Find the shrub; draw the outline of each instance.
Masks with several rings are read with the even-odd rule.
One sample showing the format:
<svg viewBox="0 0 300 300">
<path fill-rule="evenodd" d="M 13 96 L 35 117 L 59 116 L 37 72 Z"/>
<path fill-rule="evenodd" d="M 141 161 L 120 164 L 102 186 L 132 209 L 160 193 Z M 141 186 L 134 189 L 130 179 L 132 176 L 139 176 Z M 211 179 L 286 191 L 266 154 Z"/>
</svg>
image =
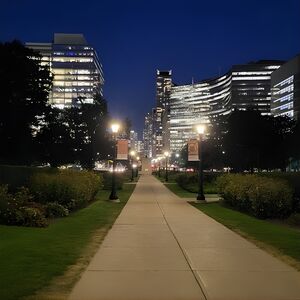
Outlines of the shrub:
<svg viewBox="0 0 300 300">
<path fill-rule="evenodd" d="M 56 202 L 61 205 L 62 205 L 70 210 L 84 206 L 90 201 L 93 200 L 97 192 L 101 186 L 101 177 L 92 172 L 80 171 L 63 170 L 56 174 L 37 174 L 32 177 L 31 182 L 31 189 L 34 194 L 36 201 L 41 203 Z"/>
<path fill-rule="evenodd" d="M 31 207 L 22 207 L 21 206 L 20 211 L 22 215 L 22 224 L 23 226 L 32 227 L 46 227 L 48 224 L 47 220 L 43 214 L 39 209 Z"/>
<path fill-rule="evenodd" d="M 175 180 L 178 185 L 182 188 L 188 191 L 193 193 L 197 193 L 198 191 L 198 174 L 193 174 L 180 174 L 176 176 Z M 204 184 L 204 192 L 207 193 L 217 193 L 216 182 L 216 177 L 220 175 L 217 174 L 205 173 L 203 174 Z"/>
<path fill-rule="evenodd" d="M 251 210 L 254 216 L 261 218 L 285 218 L 291 213 L 292 209 L 293 192 L 289 185 L 285 181 L 280 179 L 264 178 L 261 177 L 256 179 L 256 186 L 248 192 L 251 200 Z"/>
<path fill-rule="evenodd" d="M 13 225 L 33 226 L 42 227 L 47 226 L 47 222 L 43 213 L 43 209 L 37 204 L 32 202 L 32 197 L 29 192 L 28 188 L 22 188 L 14 195 L 9 193 L 7 185 L 3 186 L 0 186 L 0 224 Z"/>
<path fill-rule="evenodd" d="M 68 215 L 69 213 L 68 209 L 56 202 L 51 202 L 53 203 L 47 203 L 45 207 L 45 213 L 46 217 L 51 218 L 60 217 L 64 217 Z"/>
<path fill-rule="evenodd" d="M 58 170 L 53 168 L 47 168 L 49 167 L 44 168 L 30 167 L 22 166 L 0 165 L 0 184 L 4 184 L 8 185 L 9 192 L 10 191 L 15 191 L 19 188 L 23 186 L 28 187 L 30 183 L 30 179 L 34 174 L 41 173 L 54 173 L 58 172 Z"/>
<path fill-rule="evenodd" d="M 293 191 L 286 181 L 276 178 L 268 178 L 257 175 L 226 174 L 217 179 L 217 184 L 221 195 L 227 204 L 240 210 L 245 211 L 259 218 L 283 218 L 289 215 L 292 211 Z"/>
<path fill-rule="evenodd" d="M 0 188 L 0 223 L 10 225 L 8 224 L 14 225 L 18 225 L 16 224 L 20 222 L 20 214 L 18 214 L 16 210 L 17 206 L 15 205 L 13 195 L 9 194 L 7 185 L 1 185 Z"/>
</svg>

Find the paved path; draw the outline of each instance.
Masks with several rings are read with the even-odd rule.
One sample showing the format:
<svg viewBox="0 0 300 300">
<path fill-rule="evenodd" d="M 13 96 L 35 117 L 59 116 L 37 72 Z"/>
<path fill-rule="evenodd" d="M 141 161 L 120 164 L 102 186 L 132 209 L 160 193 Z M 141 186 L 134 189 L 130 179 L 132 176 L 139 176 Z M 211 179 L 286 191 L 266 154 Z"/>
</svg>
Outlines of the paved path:
<svg viewBox="0 0 300 300">
<path fill-rule="evenodd" d="M 95 299 L 104 300 L 192 300 L 196 299 L 225 300 L 280 300 L 300 299 L 300 273 L 261 250 L 252 244 L 215 221 L 173 194 L 151 175 L 142 175 L 133 194 L 82 277 L 75 287 L 70 297 L 73 300 L 91 300 Z"/>
</svg>

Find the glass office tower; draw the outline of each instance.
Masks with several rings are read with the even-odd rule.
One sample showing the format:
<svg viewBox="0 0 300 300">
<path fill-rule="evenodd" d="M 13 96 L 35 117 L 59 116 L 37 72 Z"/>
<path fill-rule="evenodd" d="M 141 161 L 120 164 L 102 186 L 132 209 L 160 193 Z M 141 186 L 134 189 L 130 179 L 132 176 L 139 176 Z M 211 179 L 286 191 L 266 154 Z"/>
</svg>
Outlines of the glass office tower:
<svg viewBox="0 0 300 300">
<path fill-rule="evenodd" d="M 203 80 L 194 84 L 172 86 L 169 97 L 169 128 L 165 128 L 169 131 L 169 150 L 176 153 L 180 151 L 190 138 L 196 137 L 195 129 L 195 125 L 200 123 L 210 125 L 215 119 L 228 114 L 233 110 L 257 109 L 262 114 L 270 114 L 271 92 L 271 75 L 273 71 L 278 69 L 283 63 L 282 61 L 260 61 L 242 65 L 234 65 L 231 70 L 223 76 L 208 80 Z"/>
<path fill-rule="evenodd" d="M 300 115 L 300 54 L 294 58 L 283 65 L 271 75 L 272 96 L 271 107 L 271 113 L 275 116 L 286 115 L 299 121 Z"/>
<path fill-rule="evenodd" d="M 95 49 L 89 45 L 82 34 L 61 34 L 55 33 L 53 43 L 26 43 L 26 46 L 41 53 L 43 63 L 48 64 L 53 75 L 53 83 L 52 90 L 49 96 L 49 102 L 54 106 L 61 108 L 80 105 L 80 103 L 92 103 L 95 94 L 99 94 L 103 97 L 103 87 L 104 81 L 102 67 Z"/>
</svg>

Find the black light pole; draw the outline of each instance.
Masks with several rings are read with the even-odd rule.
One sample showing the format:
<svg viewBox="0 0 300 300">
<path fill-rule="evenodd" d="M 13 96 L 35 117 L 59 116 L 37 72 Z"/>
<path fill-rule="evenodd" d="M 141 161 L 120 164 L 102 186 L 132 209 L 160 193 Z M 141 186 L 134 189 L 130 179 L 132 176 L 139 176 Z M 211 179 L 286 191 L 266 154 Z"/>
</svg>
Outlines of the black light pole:
<svg viewBox="0 0 300 300">
<path fill-rule="evenodd" d="M 139 163 L 140 157 L 137 157 L 137 164 L 136 169 L 136 173 L 135 177 L 138 177 L 138 173 Z"/>
<path fill-rule="evenodd" d="M 206 202 L 203 190 L 203 167 L 202 160 L 203 162 L 202 155 L 202 136 L 204 133 L 205 128 L 204 127 L 203 125 L 199 125 L 197 128 L 197 131 L 199 135 L 199 142 L 198 146 L 199 156 L 199 161 L 198 180 L 198 191 L 197 200 L 200 202 Z"/>
<path fill-rule="evenodd" d="M 159 163 L 158 168 L 158 176 L 160 179 L 161 175 L 161 167 L 160 158 L 158 158 L 158 165 Z"/>
<path fill-rule="evenodd" d="M 165 177 L 165 181 L 168 182 L 168 162 L 169 152 L 165 151 L 167 152 L 164 153 L 166 162 L 165 169 L 166 167 Z"/>
<path fill-rule="evenodd" d="M 109 197 L 109 200 L 111 200 L 115 202 L 119 202 L 119 199 L 116 192 L 116 185 L 115 176 L 117 152 L 117 134 L 119 129 L 119 125 L 117 124 L 112 124 L 111 128 L 112 130 L 114 146 L 113 155 L 113 161 L 112 180 L 112 188 L 111 193 Z"/>
</svg>

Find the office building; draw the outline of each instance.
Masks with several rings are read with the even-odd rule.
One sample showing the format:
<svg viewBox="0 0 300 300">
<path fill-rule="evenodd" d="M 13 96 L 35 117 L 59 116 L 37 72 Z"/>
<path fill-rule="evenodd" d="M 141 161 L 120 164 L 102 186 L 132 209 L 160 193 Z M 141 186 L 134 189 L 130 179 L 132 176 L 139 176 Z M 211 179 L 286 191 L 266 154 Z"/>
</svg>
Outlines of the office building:
<svg viewBox="0 0 300 300">
<path fill-rule="evenodd" d="M 190 138 L 195 138 L 196 136 L 195 126 L 198 124 L 210 124 L 213 119 L 221 115 L 225 115 L 231 113 L 231 108 L 230 104 L 231 98 L 231 74 L 227 74 L 222 77 L 210 80 L 205 80 L 194 84 L 179 86 L 174 86 L 172 89 L 170 99 L 170 124 L 169 128 L 170 136 L 170 151 L 174 153 L 178 153 Z"/>
<path fill-rule="evenodd" d="M 154 132 L 155 148 L 153 151 L 153 157 L 161 155 L 164 150 L 169 150 L 174 153 L 178 153 L 186 143 L 189 138 L 195 137 L 195 125 L 201 123 L 207 124 L 208 126 L 220 117 L 228 115 L 232 110 L 236 109 L 240 110 L 253 109 L 260 111 L 262 115 L 267 115 L 271 114 L 271 74 L 281 66 L 285 62 L 270 60 L 263 60 L 255 62 L 251 62 L 247 64 L 235 65 L 224 75 L 211 79 L 185 85 L 174 85 L 172 82 L 172 71 L 157 71 L 157 103 L 163 111 L 155 111 L 156 115 L 161 117 L 160 124 L 158 117 L 154 128 L 159 128 Z M 157 125 L 161 124 L 161 128 Z"/>
<path fill-rule="evenodd" d="M 138 144 L 138 133 L 133 130 L 131 130 L 129 136 L 129 146 L 131 150 L 133 150 L 137 152 Z"/>
<path fill-rule="evenodd" d="M 153 157 L 152 153 L 153 143 L 153 121 L 152 110 L 151 113 L 147 113 L 147 114 L 145 117 L 144 124 L 143 137 L 144 155 L 144 156 L 149 158 Z"/>
<path fill-rule="evenodd" d="M 25 44 L 27 47 L 37 51 L 42 55 L 42 64 L 48 64 L 53 75 L 53 85 L 49 97 L 49 103 L 57 107 L 62 108 L 80 105 L 80 103 L 92 103 L 95 94 L 103 95 L 103 87 L 104 81 L 102 67 L 95 49 L 89 45 L 82 34 L 66 34 L 56 33 L 52 43 L 35 43 L 29 42 Z"/>
<path fill-rule="evenodd" d="M 156 156 L 162 156 L 164 151 L 169 149 L 169 131 L 170 111 L 169 107 L 170 95 L 172 87 L 172 71 L 170 70 L 162 71 L 157 69 L 156 76 L 156 107 L 153 112 L 155 121 L 154 124 L 153 129 L 155 133 L 154 136 L 155 142 L 154 140 L 153 155 Z"/>
<path fill-rule="evenodd" d="M 300 55 L 299 55 L 284 64 L 277 70 L 272 73 L 271 78 L 272 93 L 271 110 L 272 115 L 277 116 L 286 115 L 297 120 L 300 120 Z"/>
</svg>

